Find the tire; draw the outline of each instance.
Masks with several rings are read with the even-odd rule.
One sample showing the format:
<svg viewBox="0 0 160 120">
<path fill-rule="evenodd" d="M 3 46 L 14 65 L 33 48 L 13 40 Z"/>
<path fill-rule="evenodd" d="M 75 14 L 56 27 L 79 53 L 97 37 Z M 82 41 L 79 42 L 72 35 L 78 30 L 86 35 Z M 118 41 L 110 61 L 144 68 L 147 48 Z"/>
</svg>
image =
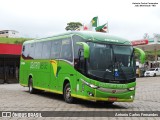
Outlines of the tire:
<svg viewBox="0 0 160 120">
<path fill-rule="evenodd" d="M 65 102 L 69 103 L 73 103 L 73 99 L 74 100 L 72 96 L 71 98 L 71 90 L 70 83 L 67 83 L 64 87 L 63 95 Z"/>
<path fill-rule="evenodd" d="M 32 94 L 36 93 L 36 89 L 33 88 L 33 82 L 31 77 L 29 80 L 28 88 L 29 86 L 29 93 Z"/>
</svg>

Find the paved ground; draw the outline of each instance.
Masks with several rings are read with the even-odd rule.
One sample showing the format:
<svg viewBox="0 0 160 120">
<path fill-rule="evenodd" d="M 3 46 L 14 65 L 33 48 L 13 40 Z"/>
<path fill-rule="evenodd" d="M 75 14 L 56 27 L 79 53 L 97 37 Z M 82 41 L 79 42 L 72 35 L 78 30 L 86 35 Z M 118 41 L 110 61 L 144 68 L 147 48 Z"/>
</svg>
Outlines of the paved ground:
<svg viewBox="0 0 160 120">
<path fill-rule="evenodd" d="M 132 103 L 117 102 L 112 105 L 108 105 L 103 103 L 97 103 L 78 100 L 79 101 L 74 104 L 69 104 L 65 103 L 62 96 L 60 95 L 50 93 L 30 94 L 29 95 L 28 88 L 23 87 L 18 84 L 0 84 L 0 111 L 160 111 L 160 77 L 146 77 L 144 78 L 138 78 L 137 81 L 137 88 L 136 94 L 135 101 Z M 85 118 L 78 118 L 70 117 L 60 118 L 58 117 L 54 119 L 59 119 L 59 120 L 64 119 L 78 119 L 82 120 Z M 113 118 L 108 118 L 112 120 L 123 119 L 135 119 L 132 117 L 133 118 L 123 117 L 117 117 Z M 143 118 L 141 117 L 136 119 L 142 119 L 148 120 L 152 119 L 156 120 L 160 119 L 160 118 L 151 118 L 153 117 Z M 97 119 L 99 118 L 89 117 L 87 118 L 84 119 Z M 40 118 L 43 119 L 52 119 L 54 118 Z M 106 120 L 106 118 L 102 117 L 100 118 Z M 13 118 L 16 119 L 20 119 L 18 118 Z"/>
</svg>

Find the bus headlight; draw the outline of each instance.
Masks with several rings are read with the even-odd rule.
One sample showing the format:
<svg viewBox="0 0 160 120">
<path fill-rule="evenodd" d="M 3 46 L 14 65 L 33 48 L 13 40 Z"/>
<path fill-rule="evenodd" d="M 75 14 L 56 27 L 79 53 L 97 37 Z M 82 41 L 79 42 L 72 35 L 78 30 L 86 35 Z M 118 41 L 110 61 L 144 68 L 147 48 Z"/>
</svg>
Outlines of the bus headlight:
<svg viewBox="0 0 160 120">
<path fill-rule="evenodd" d="M 132 87 L 127 89 L 130 91 L 136 90 L 135 89 L 135 87 Z"/>
<path fill-rule="evenodd" d="M 80 79 L 83 83 L 90 87 L 94 89 L 97 89 L 98 87 L 98 86 L 91 84 L 82 79 Z"/>
<path fill-rule="evenodd" d="M 99 87 L 92 84 L 88 85 L 92 88 L 97 89 Z"/>
</svg>

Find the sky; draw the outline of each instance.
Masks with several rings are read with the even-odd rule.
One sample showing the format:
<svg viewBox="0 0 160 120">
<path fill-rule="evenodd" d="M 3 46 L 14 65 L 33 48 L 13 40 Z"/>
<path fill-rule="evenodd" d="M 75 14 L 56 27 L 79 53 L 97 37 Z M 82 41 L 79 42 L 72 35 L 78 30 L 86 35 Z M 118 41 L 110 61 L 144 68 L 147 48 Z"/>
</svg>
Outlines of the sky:
<svg viewBox="0 0 160 120">
<path fill-rule="evenodd" d="M 36 38 L 46 37 L 65 32 L 65 28 L 69 22 L 80 22 L 83 24 L 88 24 L 94 16 L 98 16 L 99 20 L 99 26 L 107 22 L 108 22 L 108 27 L 109 33 L 104 33 L 114 35 L 131 40 L 136 40 L 143 39 L 144 34 L 147 33 L 152 38 L 155 33 L 160 35 L 160 0 L 0 0 L 0 30 L 15 30 L 19 32 L 21 37 Z M 143 5 L 144 1 L 148 6 L 148 3 L 158 3 L 155 7 L 149 6 L 151 7 L 136 7 L 134 3 L 142 3 L 139 5 Z"/>
</svg>

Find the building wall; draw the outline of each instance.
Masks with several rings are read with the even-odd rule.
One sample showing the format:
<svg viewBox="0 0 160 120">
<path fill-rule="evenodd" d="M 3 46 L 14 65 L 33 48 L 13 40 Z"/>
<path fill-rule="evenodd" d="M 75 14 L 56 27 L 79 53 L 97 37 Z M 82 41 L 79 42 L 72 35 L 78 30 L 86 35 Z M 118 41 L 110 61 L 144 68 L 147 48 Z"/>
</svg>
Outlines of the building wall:
<svg viewBox="0 0 160 120">
<path fill-rule="evenodd" d="M 17 38 L 19 35 L 17 31 L 9 31 L 8 37 L 11 38 Z"/>
<path fill-rule="evenodd" d="M 0 31 L 0 37 L 5 37 L 8 38 L 6 37 L 11 38 L 15 38 L 19 37 L 19 33 L 17 31 L 11 30 L 2 30 L 4 31 Z"/>
<path fill-rule="evenodd" d="M 0 84 L 7 83 L 18 83 L 19 81 L 19 70 L 20 56 L 16 55 L 0 55 Z"/>
<path fill-rule="evenodd" d="M 0 84 L 5 83 L 18 83 L 18 79 L 20 58 L 22 47 L 22 45 L 10 44 L 0 44 Z"/>
</svg>

